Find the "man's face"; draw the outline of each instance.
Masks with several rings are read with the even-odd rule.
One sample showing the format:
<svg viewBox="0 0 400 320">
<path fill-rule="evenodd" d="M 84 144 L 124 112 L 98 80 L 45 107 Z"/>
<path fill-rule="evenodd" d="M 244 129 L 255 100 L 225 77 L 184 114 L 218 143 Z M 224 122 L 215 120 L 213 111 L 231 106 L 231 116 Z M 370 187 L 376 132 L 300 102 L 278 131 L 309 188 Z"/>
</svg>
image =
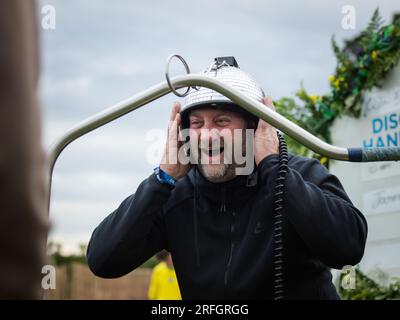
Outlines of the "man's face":
<svg viewBox="0 0 400 320">
<path fill-rule="evenodd" d="M 244 153 L 244 147 L 245 143 L 244 134 L 247 127 L 247 120 L 238 113 L 232 111 L 209 108 L 203 108 L 192 111 L 189 116 L 191 150 L 198 147 L 199 163 L 199 168 L 203 175 L 211 182 L 224 182 L 235 178 L 235 169 L 238 165 L 235 163 L 234 150 L 235 146 L 241 146 Z M 240 129 L 239 134 L 237 129 Z"/>
</svg>

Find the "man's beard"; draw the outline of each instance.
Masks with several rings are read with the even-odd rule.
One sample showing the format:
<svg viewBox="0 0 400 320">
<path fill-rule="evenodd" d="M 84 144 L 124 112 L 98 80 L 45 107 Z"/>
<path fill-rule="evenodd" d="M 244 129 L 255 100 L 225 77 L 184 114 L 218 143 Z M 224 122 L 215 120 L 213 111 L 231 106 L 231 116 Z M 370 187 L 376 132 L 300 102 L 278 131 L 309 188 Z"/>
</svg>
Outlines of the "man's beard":
<svg viewBox="0 0 400 320">
<path fill-rule="evenodd" d="M 215 183 L 219 183 L 228 181 L 234 178 L 235 176 L 235 164 L 225 164 L 221 163 L 223 164 L 199 164 L 198 166 L 199 170 L 208 181 Z"/>
<path fill-rule="evenodd" d="M 225 146 L 223 153 L 220 157 L 220 162 L 212 163 L 211 161 L 202 163 L 202 154 L 200 149 L 199 151 L 200 157 L 198 166 L 199 170 L 208 181 L 215 183 L 220 183 L 225 182 L 231 180 L 236 177 L 236 168 L 238 167 L 233 156 L 233 150 L 232 146 Z M 245 145 L 242 145 L 242 152 L 245 153 Z M 225 153 L 230 154 L 230 157 L 226 158 Z M 221 145 L 224 145 L 222 141 Z"/>
</svg>

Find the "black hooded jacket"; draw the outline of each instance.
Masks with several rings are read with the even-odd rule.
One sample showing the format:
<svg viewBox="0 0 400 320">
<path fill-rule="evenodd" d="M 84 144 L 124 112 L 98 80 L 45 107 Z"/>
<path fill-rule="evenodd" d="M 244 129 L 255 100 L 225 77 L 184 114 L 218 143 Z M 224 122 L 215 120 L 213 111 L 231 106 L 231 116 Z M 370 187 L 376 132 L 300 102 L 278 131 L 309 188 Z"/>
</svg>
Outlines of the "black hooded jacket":
<svg viewBox="0 0 400 320">
<path fill-rule="evenodd" d="M 165 249 L 171 252 L 181 292 L 183 299 L 273 299 L 273 193 L 279 160 L 277 155 L 270 155 L 264 159 L 250 176 L 239 176 L 226 183 L 211 183 L 194 167 L 173 187 L 158 182 L 154 174 L 142 182 L 135 193 L 123 201 L 119 208 L 105 219 L 94 231 L 89 244 L 87 254 L 89 266 L 93 273 L 103 278 L 115 278 L 125 275 L 142 264 L 160 250 Z M 367 234 L 367 223 L 362 213 L 354 207 L 337 178 L 316 160 L 290 155 L 284 197 L 284 216 L 283 233 L 284 255 L 284 295 L 286 299 L 339 299 L 333 283 L 330 268 L 340 269 L 347 265 L 356 265 L 363 256 Z"/>
</svg>

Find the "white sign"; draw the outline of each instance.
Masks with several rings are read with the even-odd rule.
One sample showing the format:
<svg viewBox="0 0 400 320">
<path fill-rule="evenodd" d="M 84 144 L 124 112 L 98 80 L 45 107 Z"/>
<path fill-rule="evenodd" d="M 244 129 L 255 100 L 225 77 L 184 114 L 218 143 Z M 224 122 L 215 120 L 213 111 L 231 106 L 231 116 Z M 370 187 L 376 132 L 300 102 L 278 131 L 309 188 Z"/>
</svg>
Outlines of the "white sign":
<svg viewBox="0 0 400 320">
<path fill-rule="evenodd" d="M 388 178 L 395 176 L 400 175 L 400 162 L 371 162 L 367 163 L 361 163 L 361 175 L 362 181 L 369 181 L 377 179 Z M 399 179 L 400 181 L 400 176 Z"/>
<path fill-rule="evenodd" d="M 396 147 L 400 146 L 400 88 L 398 86 L 385 91 L 380 91 L 375 88 L 364 95 L 364 99 L 362 107 L 362 147 Z M 362 181 L 370 181 L 376 179 L 389 178 L 400 175 L 400 164 L 397 162 L 379 162 L 377 163 L 366 163 L 361 165 L 361 177 Z"/>
<path fill-rule="evenodd" d="M 382 189 L 364 193 L 363 198 L 363 212 L 367 215 L 372 215 L 399 211 L 400 207 L 400 187 L 393 187 L 395 188 Z"/>
<path fill-rule="evenodd" d="M 365 215 L 368 222 L 368 239 L 364 256 L 360 264 L 361 271 L 367 272 L 376 266 L 392 275 L 400 275 L 400 214 L 400 161 L 392 162 L 353 163 L 337 161 L 332 161 L 330 168 L 333 174 L 338 176 L 353 203 Z M 333 145 L 347 147 L 387 147 L 400 146 L 400 63 L 387 77 L 382 87 L 373 89 L 363 94 L 361 117 L 358 119 L 344 116 L 336 120 L 331 128 Z"/>
<path fill-rule="evenodd" d="M 363 131 L 363 147 L 395 147 L 400 146 L 399 139 L 400 141 L 400 111 L 392 111 L 394 112 L 387 113 L 366 118 L 362 120 L 366 125 Z"/>
<path fill-rule="evenodd" d="M 395 87 L 390 90 L 384 91 L 378 88 L 374 88 L 369 91 L 364 93 L 362 108 L 362 117 L 368 117 L 372 115 L 376 115 L 386 113 L 392 111 L 399 110 L 400 102 L 400 87 Z"/>
</svg>

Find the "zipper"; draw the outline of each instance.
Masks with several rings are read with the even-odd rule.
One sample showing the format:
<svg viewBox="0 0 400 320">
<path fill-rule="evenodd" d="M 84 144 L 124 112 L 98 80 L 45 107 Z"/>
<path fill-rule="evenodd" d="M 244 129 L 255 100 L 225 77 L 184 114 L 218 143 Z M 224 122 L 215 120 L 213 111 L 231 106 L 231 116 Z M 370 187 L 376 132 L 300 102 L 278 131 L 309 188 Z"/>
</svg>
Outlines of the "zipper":
<svg viewBox="0 0 400 320">
<path fill-rule="evenodd" d="M 233 254 L 235 247 L 234 237 L 235 227 L 235 212 L 233 211 L 230 217 L 229 234 L 229 238 L 230 242 L 229 247 L 229 253 L 227 262 L 225 267 L 224 278 L 224 297 L 226 297 L 226 292 L 228 284 L 228 280 L 230 269 L 232 264 Z M 220 212 L 225 214 L 227 212 L 226 207 L 226 189 L 223 187 L 221 191 L 221 201 Z"/>
<path fill-rule="evenodd" d="M 228 284 L 228 277 L 231 265 L 235 243 L 231 240 L 230 252 L 228 262 L 225 269 L 224 280 L 224 287 L 225 291 Z"/>
<path fill-rule="evenodd" d="M 232 212 L 231 217 L 231 222 L 229 232 L 230 232 L 229 236 L 230 242 L 230 248 L 228 260 L 225 268 L 224 281 L 224 286 L 226 290 L 226 288 L 228 284 L 228 277 L 230 269 L 232 263 L 233 255 L 235 247 L 234 235 L 235 231 L 235 212 Z"/>
</svg>

